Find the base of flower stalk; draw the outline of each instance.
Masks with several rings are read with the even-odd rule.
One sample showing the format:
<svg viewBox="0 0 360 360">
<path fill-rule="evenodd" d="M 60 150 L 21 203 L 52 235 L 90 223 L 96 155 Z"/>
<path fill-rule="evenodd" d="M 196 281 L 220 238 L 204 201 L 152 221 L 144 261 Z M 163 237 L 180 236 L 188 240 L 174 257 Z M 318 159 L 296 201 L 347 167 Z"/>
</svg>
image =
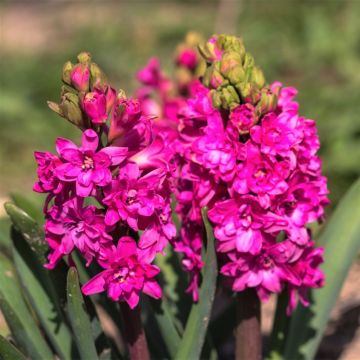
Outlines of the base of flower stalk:
<svg viewBox="0 0 360 360">
<path fill-rule="evenodd" d="M 120 306 L 124 322 L 125 334 L 130 357 L 131 360 L 149 360 L 150 358 L 148 347 L 141 319 L 141 310 L 139 305 L 133 310 L 124 302 L 120 302 Z"/>
<path fill-rule="evenodd" d="M 261 325 L 261 307 L 259 299 L 255 289 L 248 289 L 238 294 L 237 295 L 236 304 L 237 318 L 237 324 L 235 338 L 236 336 L 236 347 L 235 352 L 237 360 L 260 360 L 262 357 L 262 348 Z"/>
</svg>

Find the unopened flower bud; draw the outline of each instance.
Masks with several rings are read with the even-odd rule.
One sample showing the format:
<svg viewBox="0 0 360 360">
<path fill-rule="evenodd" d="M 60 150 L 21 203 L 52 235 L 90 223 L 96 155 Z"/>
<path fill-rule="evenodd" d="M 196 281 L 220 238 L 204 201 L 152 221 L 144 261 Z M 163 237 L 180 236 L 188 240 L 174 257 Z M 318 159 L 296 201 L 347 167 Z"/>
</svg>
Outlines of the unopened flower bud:
<svg viewBox="0 0 360 360">
<path fill-rule="evenodd" d="M 222 51 L 219 47 L 217 43 L 218 39 L 216 35 L 214 35 L 204 44 L 203 45 L 199 45 L 198 48 L 200 53 L 207 62 L 210 63 L 221 58 Z"/>
<path fill-rule="evenodd" d="M 265 85 L 265 78 L 263 73 L 259 68 L 255 66 L 252 70 L 251 77 L 251 81 L 254 82 L 259 89 L 263 88 Z"/>
<path fill-rule="evenodd" d="M 230 109 L 240 103 L 240 99 L 234 87 L 232 86 L 226 86 L 228 87 L 224 88 L 221 90 L 222 94 L 222 104 L 223 108 L 228 109 Z"/>
<path fill-rule="evenodd" d="M 261 92 L 261 96 L 260 100 L 256 106 L 256 113 L 260 116 L 272 111 L 276 109 L 277 103 L 277 98 L 276 94 L 272 92 L 269 88 L 264 88 Z"/>
<path fill-rule="evenodd" d="M 214 107 L 219 108 L 221 107 L 228 110 L 231 109 L 236 106 L 240 103 L 240 100 L 238 95 L 234 87 L 230 85 L 228 86 L 211 92 L 211 93 L 213 105 Z"/>
<path fill-rule="evenodd" d="M 208 67 L 204 75 L 203 80 L 204 85 L 210 88 L 216 89 L 220 86 L 224 85 L 226 81 L 222 75 L 219 70 L 219 63 L 214 63 L 209 67 Z"/>
<path fill-rule="evenodd" d="M 104 73 L 97 64 L 92 62 L 90 66 L 90 74 L 91 76 L 90 81 L 90 85 L 91 89 L 96 88 L 102 88 L 107 84 L 107 80 L 105 75 Z"/>
<path fill-rule="evenodd" d="M 59 105 L 59 104 L 56 103 L 51 101 L 47 101 L 47 104 L 50 109 L 62 117 L 64 117 L 64 115 Z"/>
<path fill-rule="evenodd" d="M 211 90 L 210 95 L 211 95 L 212 103 L 215 108 L 220 108 L 222 103 L 221 99 L 221 95 L 218 91 L 214 90 Z"/>
<path fill-rule="evenodd" d="M 66 84 L 71 85 L 71 75 L 70 75 L 72 70 L 74 66 L 70 61 L 68 61 L 64 64 L 63 68 L 62 79 Z"/>
<path fill-rule="evenodd" d="M 78 64 L 73 67 L 73 68 L 70 75 L 71 83 L 78 91 L 82 92 L 86 92 L 89 90 L 89 86 L 90 72 L 88 66 L 83 64 Z"/>
<path fill-rule="evenodd" d="M 79 63 L 85 65 L 89 65 L 91 62 L 91 57 L 90 53 L 86 52 L 81 52 L 77 57 Z"/>
<path fill-rule="evenodd" d="M 106 101 L 106 112 L 109 113 L 112 109 L 115 103 L 117 96 L 115 89 L 112 88 L 108 85 L 105 91 Z"/>
<path fill-rule="evenodd" d="M 255 64 L 255 63 L 254 59 L 252 55 L 248 53 L 245 53 L 243 60 L 243 64 L 244 68 L 249 68 L 254 66 Z"/>
<path fill-rule="evenodd" d="M 99 89 L 94 89 L 94 91 L 86 94 L 82 101 L 82 107 L 84 111 L 93 123 L 98 124 L 104 123 L 107 119 L 106 98 L 105 94 Z"/>
<path fill-rule="evenodd" d="M 179 66 L 180 65 L 184 66 L 190 70 L 194 70 L 196 67 L 198 63 L 198 55 L 195 50 L 194 50 L 190 48 L 185 48 L 177 55 L 176 62 Z"/>
<path fill-rule="evenodd" d="M 57 112 L 69 121 L 80 128 L 84 128 L 83 114 L 81 110 L 78 96 L 72 93 L 68 92 L 69 93 L 65 93 L 62 97 L 61 103 L 59 106 L 61 113 Z"/>
<path fill-rule="evenodd" d="M 228 74 L 232 69 L 234 67 L 238 65 L 241 65 L 242 61 L 241 55 L 233 51 L 228 51 L 223 53 L 220 64 L 220 70 L 226 77 Z"/>
<path fill-rule="evenodd" d="M 142 110 L 140 102 L 137 100 L 133 99 L 119 98 L 116 102 L 112 116 L 108 137 L 110 143 L 112 143 L 116 140 L 123 136 L 123 134 L 134 126 L 138 121 L 142 115 Z"/>
<path fill-rule="evenodd" d="M 234 85 L 245 80 L 245 72 L 242 66 L 240 65 L 236 65 L 228 72 L 227 77 L 229 79 L 230 83 L 234 84 Z"/>
</svg>

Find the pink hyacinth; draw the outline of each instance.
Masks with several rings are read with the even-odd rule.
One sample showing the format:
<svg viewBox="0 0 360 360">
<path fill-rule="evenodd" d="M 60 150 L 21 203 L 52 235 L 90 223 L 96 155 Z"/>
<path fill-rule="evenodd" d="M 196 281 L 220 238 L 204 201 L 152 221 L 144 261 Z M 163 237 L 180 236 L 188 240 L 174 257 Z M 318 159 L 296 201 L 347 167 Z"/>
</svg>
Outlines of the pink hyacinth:
<svg viewBox="0 0 360 360">
<path fill-rule="evenodd" d="M 81 148 L 77 147 L 72 141 L 62 138 L 58 138 L 56 142 L 56 147 L 61 159 L 63 163 L 55 168 L 55 174 L 62 182 L 76 182 L 76 193 L 82 197 L 86 197 L 90 195 L 96 185 L 102 187 L 108 185 L 111 181 L 112 177 L 110 168 L 115 165 L 119 165 L 125 158 L 127 154 L 127 148 L 121 147 L 107 147 L 97 151 L 99 143 L 99 138 L 95 131 L 88 129 L 83 134 Z"/>
<path fill-rule="evenodd" d="M 35 152 L 35 158 L 38 165 L 37 173 L 39 180 L 35 184 L 33 188 L 35 192 L 45 193 L 52 192 L 57 194 L 61 191 L 63 187 L 63 183 L 55 176 L 54 172 L 57 167 L 63 163 L 58 157 L 54 155 L 49 152 Z"/>
<path fill-rule="evenodd" d="M 163 181 L 165 174 L 163 171 L 155 170 L 141 177 L 141 173 L 139 168 L 135 163 L 130 163 L 122 168 L 117 179 L 113 181 L 110 188 L 105 191 L 106 196 L 103 201 L 108 207 L 106 215 L 106 222 L 110 225 L 117 223 L 120 219 L 127 222 L 130 227 L 135 231 L 139 231 L 139 218 L 152 216 L 157 208 L 162 204 L 162 200 L 157 191 Z"/>
<path fill-rule="evenodd" d="M 162 291 L 158 283 L 153 278 L 161 271 L 158 267 L 142 261 L 138 255 L 138 249 L 135 241 L 130 236 L 125 236 L 119 239 L 117 247 L 114 247 L 106 253 L 105 259 L 102 263 L 104 270 L 95 276 L 82 287 L 82 292 L 86 295 L 94 294 L 106 291 L 109 297 L 115 301 L 126 301 L 131 309 L 135 308 L 139 301 L 140 293 L 142 292 L 158 300 L 162 295 Z"/>
<path fill-rule="evenodd" d="M 72 199 L 60 205 L 55 205 L 48 211 L 45 226 L 45 237 L 52 251 L 49 256 L 49 262 L 46 268 L 53 269 L 62 256 L 68 255 L 76 248 L 81 252 L 89 265 L 95 256 L 101 256 L 103 249 L 111 244 L 112 240 L 111 236 L 105 231 L 109 230 L 105 224 L 104 217 L 101 213 L 95 206 L 91 205 L 83 208 L 80 200 Z"/>
<path fill-rule="evenodd" d="M 321 279 L 321 272 L 317 267 L 320 261 L 318 256 L 311 266 L 306 264 L 308 249 L 312 248 L 311 235 L 306 225 L 314 221 L 321 221 L 324 215 L 324 206 L 328 205 L 326 178 L 321 175 L 321 164 L 316 154 L 319 144 L 314 121 L 303 118 L 298 114 L 299 106 L 294 100 L 295 88 L 283 88 L 279 82 L 267 89 L 267 94 L 278 96 L 277 106 L 271 107 L 246 102 L 233 107 L 231 111 L 220 111 L 212 106 L 209 90 L 200 84 L 193 88 L 192 98 L 179 111 L 179 135 L 176 148 L 180 164 L 177 199 L 179 203 L 177 211 L 186 228 L 200 229 L 200 234 L 182 231 L 182 237 L 175 242 L 175 249 L 184 254 L 184 267 L 191 275 L 190 287 L 193 291 L 193 298 L 197 300 L 197 287 L 200 280 L 198 266 L 201 262 L 201 243 L 198 239 L 202 236 L 200 211 L 203 206 L 209 206 L 209 219 L 214 223 L 214 233 L 217 240 L 216 248 L 222 265 L 221 272 L 232 282 L 234 291 L 240 291 L 254 286 L 262 300 L 266 300 L 271 293 L 280 293 L 288 283 L 292 300 L 298 292 L 302 302 L 307 303 L 301 295 L 308 287 L 321 287 L 321 280 L 301 286 L 304 277 L 295 270 L 299 263 L 309 267 L 309 273 L 315 273 L 314 278 Z M 214 59 L 221 57 L 220 52 L 213 47 Z M 277 243 L 276 238 L 285 239 Z M 293 300 L 289 308 L 294 309 Z M 211 184 L 209 189 L 204 184 Z"/>
</svg>

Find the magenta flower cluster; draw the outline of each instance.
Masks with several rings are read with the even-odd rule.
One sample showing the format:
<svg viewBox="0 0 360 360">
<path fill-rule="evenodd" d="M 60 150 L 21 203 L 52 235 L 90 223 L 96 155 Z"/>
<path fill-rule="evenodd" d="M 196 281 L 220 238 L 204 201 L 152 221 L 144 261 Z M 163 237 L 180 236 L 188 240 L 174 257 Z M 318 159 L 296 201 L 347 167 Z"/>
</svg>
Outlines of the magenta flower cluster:
<svg viewBox="0 0 360 360">
<path fill-rule="evenodd" d="M 168 243 L 182 256 L 182 266 L 191 275 L 187 292 L 191 293 L 194 301 L 198 300 L 201 277 L 204 228 L 200 210 L 207 205 L 209 219 L 213 225 L 217 253 L 224 285 L 229 285 L 235 293 L 254 287 L 261 300 L 267 300 L 272 293 L 289 292 L 288 313 L 296 307 L 298 297 L 304 305 L 308 305 L 307 290 L 324 286 L 324 277 L 319 267 L 323 260 L 323 249 L 315 247 L 308 224 L 324 219 L 324 207 L 329 203 L 326 179 L 321 173 L 321 162 L 317 154 L 320 145 L 314 121 L 299 115 L 299 105 L 294 99 L 298 91 L 277 82 L 265 87 L 262 76 L 253 64 L 253 60 L 231 36 L 223 41 L 232 51 L 225 51 L 218 46 L 219 38 L 211 37 L 202 53 L 207 62 L 208 69 L 202 79 L 197 75 L 204 64 L 192 42 L 193 37 L 179 48 L 175 57 L 178 75 L 174 81 L 162 72 L 158 59 L 154 58 L 136 75 L 141 84 L 136 93 L 138 100 L 125 98 L 122 92 L 118 94 L 102 79 L 95 83 L 92 65 L 80 63 L 71 68 L 69 80 L 77 94 L 84 119 L 79 126 L 83 131 L 81 147 L 61 137 L 56 142 L 57 155 L 46 152 L 36 152 L 39 180 L 33 189 L 48 195 L 44 209 L 46 216 L 45 233 L 50 249 L 48 268 L 54 268 L 60 260 L 77 250 L 89 266 L 94 260 L 103 270 L 82 287 L 83 293 L 87 295 L 104 291 L 114 300 L 124 300 L 132 307 L 136 307 L 141 291 L 157 299 L 163 293 L 154 278 L 161 270 L 152 263 L 157 253 L 162 253 Z M 176 214 L 182 222 L 178 235 L 171 219 L 170 197 L 173 192 L 176 199 Z"/>
<path fill-rule="evenodd" d="M 184 253 L 184 266 L 191 274 L 190 290 L 194 299 L 198 299 L 198 288 L 200 272 L 202 266 L 201 255 L 203 230 L 201 216 L 201 207 L 209 206 L 209 218 L 214 225 L 214 233 L 217 240 L 217 252 L 222 265 L 220 270 L 236 292 L 254 287 L 262 300 L 267 300 L 271 293 L 280 293 L 285 287 L 290 291 L 289 313 L 296 307 L 296 293 L 303 304 L 307 305 L 306 289 L 323 286 L 324 278 L 318 266 L 322 261 L 322 249 L 315 247 L 306 224 L 323 220 L 324 206 L 328 203 L 326 179 L 321 173 L 321 163 L 316 153 L 319 147 L 319 142 L 314 121 L 298 115 L 298 105 L 294 100 L 296 89 L 283 87 L 275 82 L 270 88 L 272 92 L 278 94 L 278 104 L 272 111 L 260 116 L 256 113 L 254 103 L 246 102 L 227 112 L 216 109 L 212 105 L 208 89 L 199 83 L 194 85 L 194 94 L 179 114 L 180 121 L 177 154 L 179 158 L 178 211 L 183 221 L 182 235 L 176 242 L 176 249 Z"/>
<path fill-rule="evenodd" d="M 74 66 L 71 75 L 71 85 L 78 90 L 82 111 L 87 120 L 88 128 L 83 129 L 81 146 L 61 137 L 56 140 L 57 155 L 47 152 L 36 152 L 35 157 L 38 164 L 38 180 L 34 187 L 35 191 L 48 194 L 44 210 L 46 218 L 45 229 L 45 237 L 50 249 L 46 268 L 53 269 L 63 258 L 79 252 L 88 266 L 95 261 L 103 270 L 82 287 L 83 293 L 87 295 L 105 291 L 111 299 L 126 301 L 132 309 L 138 304 L 140 293 L 143 292 L 155 298 L 161 298 L 162 290 L 154 278 L 159 272 L 159 268 L 152 263 L 156 255 L 162 252 L 170 239 L 174 238 L 176 231 L 171 219 L 170 194 L 168 177 L 169 169 L 161 139 L 154 138 L 149 117 L 143 114 L 137 100 L 126 99 L 108 85 L 96 84 L 90 90 L 88 67 Z"/>
</svg>

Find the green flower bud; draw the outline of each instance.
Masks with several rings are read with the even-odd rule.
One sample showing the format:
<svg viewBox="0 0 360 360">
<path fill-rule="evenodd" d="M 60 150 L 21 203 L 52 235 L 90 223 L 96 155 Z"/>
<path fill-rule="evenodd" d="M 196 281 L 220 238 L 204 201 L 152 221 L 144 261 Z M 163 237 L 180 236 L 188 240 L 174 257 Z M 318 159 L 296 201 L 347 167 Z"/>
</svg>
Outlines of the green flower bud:
<svg viewBox="0 0 360 360">
<path fill-rule="evenodd" d="M 212 103 L 215 108 L 220 108 L 222 103 L 221 98 L 221 93 L 215 90 L 211 90 L 210 92 L 211 100 L 212 98 Z"/>
<path fill-rule="evenodd" d="M 247 68 L 255 66 L 255 62 L 253 56 L 251 54 L 247 53 L 244 56 L 243 60 L 243 64 L 244 68 Z"/>
<path fill-rule="evenodd" d="M 107 83 L 106 75 L 104 73 L 96 63 L 92 62 L 90 65 L 90 86 L 92 90 L 94 87 L 98 87 L 103 88 Z"/>
<path fill-rule="evenodd" d="M 274 110 L 276 110 L 275 109 L 277 105 L 277 98 L 276 94 L 272 92 L 269 88 L 263 88 L 261 92 L 261 97 L 259 101 L 256 106 L 256 114 L 259 116 L 263 115 Z"/>
<path fill-rule="evenodd" d="M 240 103 L 240 99 L 238 95 L 238 94 L 233 86 L 230 85 L 225 88 L 221 88 L 221 106 L 225 109 L 230 109 L 239 104 Z"/>
<path fill-rule="evenodd" d="M 255 83 L 255 85 L 259 88 L 263 88 L 265 85 L 265 78 L 263 73 L 259 68 L 255 66 L 252 71 L 251 76 L 251 81 Z"/>
<path fill-rule="evenodd" d="M 60 108 L 59 104 L 56 103 L 51 101 L 47 101 L 47 104 L 50 109 L 62 117 L 64 117 L 64 115 L 61 109 Z"/>
<path fill-rule="evenodd" d="M 59 109 L 63 117 L 67 119 L 67 120 L 80 128 L 84 128 L 84 118 L 80 105 L 79 97 L 78 96 L 74 94 L 69 92 L 70 93 L 65 93 L 62 97 L 61 102 L 59 106 Z"/>
<path fill-rule="evenodd" d="M 242 66 L 240 65 L 236 65 L 231 69 L 227 75 L 228 80 L 229 78 L 230 83 L 234 85 L 245 80 L 245 72 Z"/>
<path fill-rule="evenodd" d="M 228 76 L 228 73 L 236 66 L 241 65 L 242 61 L 241 55 L 240 54 L 233 51 L 227 51 L 222 54 L 222 56 L 220 64 L 220 69 L 221 73 L 225 76 Z"/>
<path fill-rule="evenodd" d="M 226 81 L 218 69 L 219 68 L 219 64 L 218 63 L 214 63 L 209 67 L 208 67 L 204 75 L 203 80 L 204 85 L 209 88 L 213 88 L 215 89 L 220 86 L 222 86 L 227 83 L 226 82 Z"/>
<path fill-rule="evenodd" d="M 90 53 L 86 52 L 81 52 L 77 57 L 79 63 L 86 65 L 89 65 L 91 62 L 91 57 Z"/>
<path fill-rule="evenodd" d="M 63 82 L 69 85 L 71 85 L 71 72 L 74 66 L 70 61 L 68 61 L 64 64 L 63 68 L 62 77 Z"/>
<path fill-rule="evenodd" d="M 117 94 L 117 99 L 122 100 L 126 100 L 127 98 L 126 94 L 124 90 L 120 89 Z"/>
</svg>

